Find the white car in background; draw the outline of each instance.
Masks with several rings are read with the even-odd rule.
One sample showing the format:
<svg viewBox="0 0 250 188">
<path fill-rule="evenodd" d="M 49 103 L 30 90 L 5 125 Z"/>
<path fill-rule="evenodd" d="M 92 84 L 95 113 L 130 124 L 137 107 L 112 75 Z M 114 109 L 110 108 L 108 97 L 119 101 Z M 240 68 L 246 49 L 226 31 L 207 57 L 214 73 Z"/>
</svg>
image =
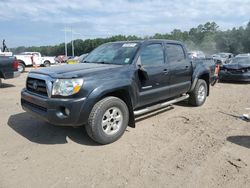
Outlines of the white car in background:
<svg viewBox="0 0 250 188">
<path fill-rule="evenodd" d="M 202 59 L 206 58 L 206 56 L 204 52 L 200 51 L 192 51 L 188 52 L 188 54 L 189 58 L 194 59 Z"/>
<path fill-rule="evenodd" d="M 247 53 L 243 54 L 239 54 L 234 57 L 250 57 L 250 53 Z"/>
<path fill-rule="evenodd" d="M 231 53 L 227 53 L 223 52 L 221 53 L 213 54 L 212 56 L 216 63 L 218 64 L 225 65 L 223 64 L 228 64 L 234 56 L 235 55 Z"/>
<path fill-rule="evenodd" d="M 41 53 L 39 52 L 23 52 L 17 55 L 14 55 L 19 62 L 19 70 L 20 72 L 24 72 L 26 66 L 32 66 L 32 62 L 31 58 L 33 55 L 33 60 L 36 65 L 41 66 L 47 67 L 51 65 L 56 63 L 55 58 L 56 57 L 41 56 Z"/>
</svg>

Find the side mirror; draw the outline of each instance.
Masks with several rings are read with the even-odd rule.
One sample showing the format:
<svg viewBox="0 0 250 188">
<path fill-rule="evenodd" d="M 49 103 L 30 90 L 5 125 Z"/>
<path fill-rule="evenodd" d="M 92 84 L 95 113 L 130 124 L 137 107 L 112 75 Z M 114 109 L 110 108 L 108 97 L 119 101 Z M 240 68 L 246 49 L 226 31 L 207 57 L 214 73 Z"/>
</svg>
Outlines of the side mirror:
<svg viewBox="0 0 250 188">
<path fill-rule="evenodd" d="M 145 80 L 148 80 L 149 78 L 146 70 L 141 63 L 141 58 L 139 55 L 139 57 L 136 64 L 138 69 L 139 76 Z"/>
</svg>

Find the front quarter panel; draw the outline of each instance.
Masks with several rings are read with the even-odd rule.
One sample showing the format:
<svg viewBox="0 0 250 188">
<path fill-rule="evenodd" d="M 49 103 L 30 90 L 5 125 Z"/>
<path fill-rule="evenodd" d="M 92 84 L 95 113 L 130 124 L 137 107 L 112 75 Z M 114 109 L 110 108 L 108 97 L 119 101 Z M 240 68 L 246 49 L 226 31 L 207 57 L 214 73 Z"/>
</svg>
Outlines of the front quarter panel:
<svg viewBox="0 0 250 188">
<path fill-rule="evenodd" d="M 130 71 L 113 73 L 112 77 L 114 78 L 110 79 L 110 77 L 92 79 L 86 79 L 86 85 L 83 86 L 82 93 L 86 98 L 85 104 L 84 105 L 81 110 L 79 122 L 86 124 L 90 113 L 94 105 L 100 100 L 104 97 L 109 95 L 111 93 L 118 91 L 123 91 L 128 93 L 131 100 L 131 103 L 132 107 L 136 104 L 137 100 L 138 92 L 138 88 L 133 78 L 133 73 L 135 72 L 131 69 Z"/>
</svg>

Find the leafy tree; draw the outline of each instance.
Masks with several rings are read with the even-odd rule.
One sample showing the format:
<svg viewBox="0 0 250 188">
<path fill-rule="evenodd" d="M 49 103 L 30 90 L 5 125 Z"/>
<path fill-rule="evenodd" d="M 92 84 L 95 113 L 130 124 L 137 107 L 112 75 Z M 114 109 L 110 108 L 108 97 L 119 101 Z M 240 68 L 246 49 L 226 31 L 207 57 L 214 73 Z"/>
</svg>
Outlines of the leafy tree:
<svg viewBox="0 0 250 188">
<path fill-rule="evenodd" d="M 178 29 L 174 29 L 172 32 L 163 34 L 157 33 L 152 36 L 145 36 L 143 39 L 162 39 L 179 40 L 185 43 L 189 50 L 202 50 L 205 52 L 210 54 L 218 52 L 230 52 L 235 54 L 242 53 L 250 53 L 250 21 L 244 29 L 244 27 L 234 28 L 230 30 L 224 31 L 220 31 L 218 25 L 214 22 L 208 22 L 203 25 L 201 24 L 194 28 L 192 28 L 188 31 L 182 31 Z M 133 35 L 127 36 L 121 35 L 117 35 L 108 38 L 104 38 L 88 39 L 84 40 L 80 39 L 74 40 L 75 51 L 75 55 L 79 56 L 80 54 L 88 53 L 95 48 L 100 45 L 107 42 L 120 41 L 125 41 L 140 40 L 143 38 Z M 64 43 L 62 43 L 54 46 L 26 47 L 23 46 L 11 49 L 15 54 L 25 51 L 38 51 L 45 55 L 53 56 L 60 55 L 64 54 L 65 49 Z M 67 44 L 68 55 L 72 55 L 71 46 L 71 42 Z"/>
</svg>

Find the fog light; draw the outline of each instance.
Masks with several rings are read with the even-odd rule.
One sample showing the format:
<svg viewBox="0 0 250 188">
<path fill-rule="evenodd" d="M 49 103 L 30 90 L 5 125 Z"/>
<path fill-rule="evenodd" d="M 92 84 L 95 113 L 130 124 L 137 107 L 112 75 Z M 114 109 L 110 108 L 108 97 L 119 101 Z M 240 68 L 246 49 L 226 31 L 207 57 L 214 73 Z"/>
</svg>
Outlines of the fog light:
<svg viewBox="0 0 250 188">
<path fill-rule="evenodd" d="M 65 108 L 65 113 L 68 117 L 70 114 L 70 110 L 67 108 Z"/>
</svg>

